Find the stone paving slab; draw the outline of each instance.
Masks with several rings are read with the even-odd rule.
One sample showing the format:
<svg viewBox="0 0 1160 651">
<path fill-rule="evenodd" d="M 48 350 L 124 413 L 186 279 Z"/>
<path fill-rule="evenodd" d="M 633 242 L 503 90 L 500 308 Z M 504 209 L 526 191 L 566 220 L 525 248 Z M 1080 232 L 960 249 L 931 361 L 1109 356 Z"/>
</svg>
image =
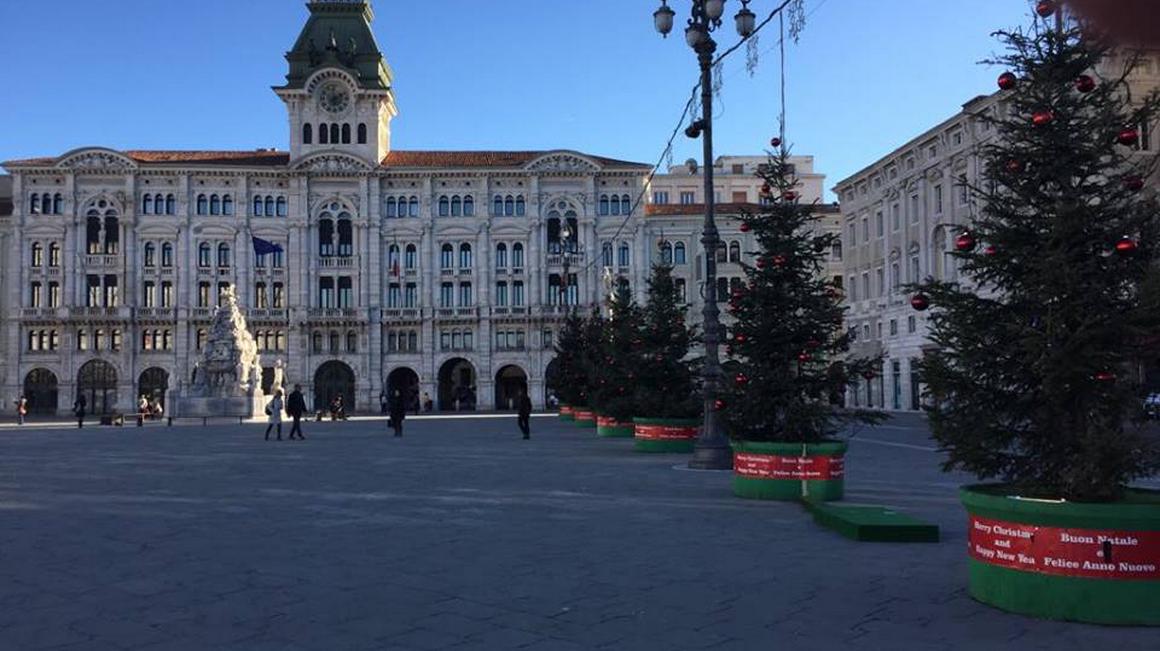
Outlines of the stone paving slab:
<svg viewBox="0 0 1160 651">
<path fill-rule="evenodd" d="M 922 421 L 902 419 L 856 433 L 848 460 L 849 500 L 889 505 L 940 525 L 944 542 L 922 545 L 853 542 L 820 528 L 799 505 L 741 501 L 730 494 L 728 474 L 687 471 L 681 455 L 634 455 L 631 441 L 597 438 L 592 431 L 537 417 L 532 441 L 521 441 L 513 418 L 409 420 L 406 438 L 392 439 L 379 419 L 308 425 L 306 442 L 263 442 L 261 425 L 158 428 L 0 428 L 0 649 L 242 649 L 317 650 L 356 649 L 745 649 L 1084 650 L 1095 647 L 1160 648 L 1160 632 L 1028 620 L 975 604 L 966 594 L 965 518 L 955 490 L 967 477 L 943 475 Z"/>
</svg>

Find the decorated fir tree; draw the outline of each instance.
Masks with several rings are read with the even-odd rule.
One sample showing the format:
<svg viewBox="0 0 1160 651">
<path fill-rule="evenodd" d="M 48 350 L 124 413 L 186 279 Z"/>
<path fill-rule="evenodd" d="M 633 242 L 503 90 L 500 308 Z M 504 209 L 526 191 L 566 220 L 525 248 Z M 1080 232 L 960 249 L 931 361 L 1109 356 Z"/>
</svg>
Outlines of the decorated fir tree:
<svg viewBox="0 0 1160 651">
<path fill-rule="evenodd" d="M 648 283 L 648 300 L 643 309 L 642 325 L 638 341 L 635 389 L 635 416 L 658 419 L 698 417 L 702 409 L 696 374 L 698 364 L 693 360 L 688 359 L 690 346 L 696 339 L 694 330 L 685 323 L 685 305 L 672 273 L 672 266 L 664 263 L 653 265 L 652 275 Z"/>
<path fill-rule="evenodd" d="M 864 410 L 845 410 L 831 400 L 832 395 L 840 394 L 852 376 L 872 373 L 880 362 L 876 359 L 846 359 L 850 338 L 843 330 L 843 312 L 840 295 L 823 275 L 824 262 L 838 236 L 820 232 L 812 206 L 801 202 L 788 152 L 782 148 L 759 173 L 765 182 L 761 192 L 774 200 L 764 213 L 742 215 L 742 231 L 754 233 L 758 246 L 744 266 L 747 284 L 731 291 L 730 312 L 736 319 L 726 340 L 726 356 L 731 358 L 721 384 L 717 406 L 730 436 L 738 440 L 813 443 L 832 437 L 851 421 L 872 422 L 883 416 Z"/>
<path fill-rule="evenodd" d="M 601 416 L 611 417 L 620 422 L 629 422 L 635 413 L 634 386 L 637 381 L 641 320 L 641 310 L 634 300 L 627 283 L 618 283 L 608 300 L 609 317 L 599 331 L 600 337 L 598 344 L 593 349 L 595 354 L 590 357 L 592 385 L 591 394 L 591 404 Z"/>
<path fill-rule="evenodd" d="M 556 373 L 550 378 L 549 389 L 553 391 L 563 405 L 574 406 L 587 406 L 587 374 L 584 362 L 586 351 L 585 329 L 587 321 L 575 309 L 567 315 L 555 345 L 556 359 Z"/>
<path fill-rule="evenodd" d="M 937 348 L 921 362 L 921 376 L 928 390 L 931 430 L 948 455 L 945 468 L 966 470 L 984 479 L 998 479 L 1020 494 L 1083 501 L 1115 500 L 1129 482 L 1157 470 L 1157 455 L 1129 421 L 1140 412 L 1136 365 L 1141 359 L 1141 344 L 1160 327 L 1160 303 L 1148 284 L 1155 271 L 1160 215 L 1153 191 L 1144 187 L 1156 159 L 1135 150 L 1142 137 L 1139 125 L 1152 123 L 1158 104 L 1156 96 L 1133 96 L 1126 82 L 1129 67 L 1111 73 L 1107 50 L 1084 38 L 1078 26 L 1056 20 L 1054 3 L 1040 2 L 1040 16 L 1051 16 L 1028 30 L 998 33 L 1008 52 L 994 62 L 1008 68 L 999 78 L 1001 112 L 979 117 L 995 127 L 996 137 L 981 151 L 984 180 L 971 188 L 981 215 L 954 240 L 964 283 L 926 282 L 911 301 L 917 310 L 930 308 L 931 339 Z"/>
</svg>

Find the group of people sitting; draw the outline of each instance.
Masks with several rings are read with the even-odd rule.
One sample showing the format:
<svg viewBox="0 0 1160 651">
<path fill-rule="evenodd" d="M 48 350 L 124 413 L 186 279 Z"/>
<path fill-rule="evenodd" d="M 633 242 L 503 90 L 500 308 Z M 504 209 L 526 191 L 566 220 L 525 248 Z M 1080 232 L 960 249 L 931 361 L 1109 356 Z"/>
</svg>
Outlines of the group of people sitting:
<svg viewBox="0 0 1160 651">
<path fill-rule="evenodd" d="M 320 423 L 328 412 L 332 421 L 343 420 L 347 420 L 348 416 L 345 410 L 345 405 L 342 396 L 338 395 L 330 402 L 326 409 L 318 409 L 316 416 L 316 421 Z"/>
<path fill-rule="evenodd" d="M 142 394 L 139 399 L 137 409 L 139 419 L 162 419 L 164 412 L 163 406 L 159 397 L 155 397 L 150 401 L 146 395 Z"/>
</svg>

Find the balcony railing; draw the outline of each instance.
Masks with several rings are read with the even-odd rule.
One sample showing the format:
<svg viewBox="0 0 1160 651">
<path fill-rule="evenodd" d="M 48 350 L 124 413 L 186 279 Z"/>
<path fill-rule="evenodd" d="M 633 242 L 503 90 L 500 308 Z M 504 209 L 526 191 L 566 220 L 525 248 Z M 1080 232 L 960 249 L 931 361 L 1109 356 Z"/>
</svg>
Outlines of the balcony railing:
<svg viewBox="0 0 1160 651">
<path fill-rule="evenodd" d="M 355 265 L 355 258 L 347 256 L 337 257 L 327 256 L 319 258 L 319 267 L 324 268 L 353 268 Z"/>
<path fill-rule="evenodd" d="M 197 307 L 192 309 L 192 314 L 193 318 L 198 319 L 208 319 L 213 317 L 214 308 L 201 307 Z"/>
<path fill-rule="evenodd" d="M 309 318 L 341 318 L 345 319 L 358 318 L 365 311 L 351 308 L 309 308 L 307 314 Z"/>
<path fill-rule="evenodd" d="M 420 308 L 387 308 L 383 310 L 383 318 L 400 319 L 411 319 L 416 320 L 422 318 L 423 310 Z"/>
<path fill-rule="evenodd" d="M 110 318 L 130 318 L 130 308 L 120 307 L 69 307 L 68 312 L 69 316 L 75 318 L 109 317 Z"/>
<path fill-rule="evenodd" d="M 248 318 L 253 319 L 287 319 L 287 310 L 279 308 L 260 308 L 258 309 L 252 309 L 248 310 Z"/>
<path fill-rule="evenodd" d="M 105 267 L 116 267 L 120 265 L 123 259 L 120 255 L 91 254 L 93 255 L 85 255 L 84 260 L 85 266 L 90 268 Z"/>
<path fill-rule="evenodd" d="M 153 319 L 176 320 L 176 310 L 172 308 L 144 307 L 145 308 L 137 308 L 135 315 L 137 319 Z"/>
<path fill-rule="evenodd" d="M 23 317 L 30 318 L 58 318 L 60 309 L 56 308 L 42 308 L 23 308 L 21 313 Z"/>
<path fill-rule="evenodd" d="M 547 256 L 547 264 L 550 266 L 562 266 L 566 256 L 571 267 L 585 262 L 585 255 L 581 252 L 575 252 L 566 254 L 561 253 L 557 254 L 551 254 Z"/>
</svg>

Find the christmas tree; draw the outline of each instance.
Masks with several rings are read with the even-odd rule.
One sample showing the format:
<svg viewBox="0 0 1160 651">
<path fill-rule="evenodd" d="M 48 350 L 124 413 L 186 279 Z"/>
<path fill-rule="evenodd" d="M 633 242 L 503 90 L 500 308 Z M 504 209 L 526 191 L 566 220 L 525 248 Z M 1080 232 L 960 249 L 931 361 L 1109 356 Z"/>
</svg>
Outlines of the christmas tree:
<svg viewBox="0 0 1160 651">
<path fill-rule="evenodd" d="M 672 266 L 663 262 L 654 265 L 648 285 L 648 300 L 643 310 L 642 327 L 637 347 L 638 354 L 635 389 L 636 416 L 651 418 L 687 418 L 699 416 L 702 409 L 696 374 L 698 364 L 688 359 L 690 346 L 696 340 L 695 331 L 685 323 L 685 305 L 672 274 Z"/>
<path fill-rule="evenodd" d="M 600 415 L 612 417 L 621 422 L 631 421 L 635 411 L 634 392 L 639 356 L 641 312 L 633 299 L 627 283 L 618 281 L 608 301 L 609 317 L 605 322 L 598 313 L 595 317 L 600 323 L 600 329 L 592 328 L 593 337 L 599 332 L 599 339 L 592 349 L 594 354 L 589 356 L 591 385 L 591 404 Z"/>
<path fill-rule="evenodd" d="M 1158 106 L 1157 96 L 1133 97 L 1126 81 L 1132 64 L 1105 77 L 1108 50 L 1084 38 L 1078 26 L 1053 15 L 1054 3 L 1040 2 L 1040 16 L 1050 17 L 1028 30 L 998 33 L 1008 52 L 993 62 L 1008 68 L 999 79 L 1005 116 L 984 115 L 979 118 L 995 127 L 996 137 L 981 150 L 985 181 L 971 187 L 982 214 L 954 241 L 964 283 L 928 281 L 911 300 L 916 309 L 931 307 L 931 339 L 936 346 L 919 367 L 932 404 L 927 408 L 934 436 L 948 454 L 945 469 L 964 469 L 984 479 L 998 479 L 1024 495 L 1085 501 L 1114 500 L 1129 482 L 1157 470 L 1157 456 L 1130 421 L 1141 411 L 1133 366 L 1140 359 L 1141 343 L 1160 326 L 1160 306 L 1155 291 L 1143 291 L 1154 270 L 1160 214 L 1152 192 L 1142 190 L 1156 158 L 1136 152 L 1140 125 L 1151 123 Z"/>
<path fill-rule="evenodd" d="M 585 331 L 586 320 L 573 309 L 567 316 L 555 345 L 557 372 L 550 378 L 549 389 L 553 391 L 562 404 L 572 406 L 587 406 L 587 375 L 584 362 L 586 352 Z"/>
<path fill-rule="evenodd" d="M 849 347 L 849 335 L 843 331 L 843 312 L 840 294 L 824 277 L 823 266 L 838 236 L 821 232 L 811 205 L 800 203 L 797 182 L 786 148 L 780 149 L 758 173 L 765 181 L 761 193 L 773 201 L 762 214 L 742 214 L 742 230 L 754 232 L 760 250 L 749 253 L 753 263 L 745 264 L 746 286 L 732 290 L 729 309 L 736 320 L 726 341 L 726 354 L 734 360 L 726 364 L 717 407 L 731 437 L 739 440 L 815 443 L 833 436 L 849 422 L 875 422 L 883 416 L 864 410 L 846 411 L 831 401 L 831 396 L 842 391 L 853 374 L 870 374 L 881 361 L 876 359 L 843 359 Z"/>
</svg>

